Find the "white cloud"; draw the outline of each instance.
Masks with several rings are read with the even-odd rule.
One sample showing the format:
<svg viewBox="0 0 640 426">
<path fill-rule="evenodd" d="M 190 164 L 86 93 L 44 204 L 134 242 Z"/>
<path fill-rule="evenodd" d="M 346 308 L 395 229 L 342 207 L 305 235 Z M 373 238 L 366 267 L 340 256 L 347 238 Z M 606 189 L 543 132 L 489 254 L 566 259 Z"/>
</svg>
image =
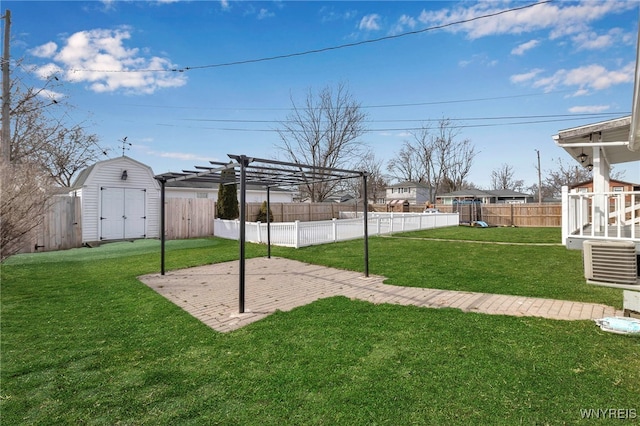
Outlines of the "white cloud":
<svg viewBox="0 0 640 426">
<path fill-rule="evenodd" d="M 206 157 L 190 153 L 176 152 L 167 152 L 147 151 L 148 154 L 164 158 L 176 159 L 178 160 L 198 162 L 204 162 L 215 161 L 215 158 Z"/>
<path fill-rule="evenodd" d="M 577 106 L 569 108 L 569 112 L 572 113 L 598 113 L 609 110 L 611 106 L 605 105 L 593 105 L 591 106 Z"/>
<path fill-rule="evenodd" d="M 52 63 L 50 63 L 43 66 L 34 68 L 33 71 L 37 77 L 43 80 L 47 80 L 54 76 L 58 75 L 62 76 L 64 74 L 64 70 L 57 65 Z"/>
<path fill-rule="evenodd" d="M 529 41 L 521 44 L 516 47 L 516 48 L 512 49 L 511 54 L 516 55 L 522 55 L 527 51 L 538 46 L 540 42 L 537 40 L 531 40 Z"/>
<path fill-rule="evenodd" d="M 397 34 L 405 32 L 408 30 L 412 30 L 416 28 L 417 23 L 416 19 L 408 15 L 403 14 L 398 20 L 395 25 L 390 32 L 392 34 Z"/>
<path fill-rule="evenodd" d="M 50 53 L 53 62 L 43 65 L 35 71 L 40 78 L 47 78 L 54 73 L 70 82 L 87 83 L 90 90 L 100 93 L 120 90 L 130 93 L 150 94 L 161 88 L 178 87 L 186 84 L 186 78 L 183 73 L 173 72 L 177 68 L 168 59 L 154 56 L 150 57 L 143 56 L 138 48 L 127 48 L 124 43 L 132 37 L 126 29 L 114 30 L 95 29 L 76 33 L 70 36 L 59 50 L 52 52 L 52 45 L 48 43 L 38 48 L 37 53 Z"/>
<path fill-rule="evenodd" d="M 603 90 L 618 84 L 632 83 L 635 71 L 635 63 L 632 62 L 617 70 L 609 70 L 601 65 L 595 64 L 579 67 L 572 69 L 563 69 L 556 71 L 553 75 L 535 79 L 542 72 L 539 70 L 525 74 L 515 75 L 510 78 L 513 83 L 523 83 L 531 81 L 531 85 L 536 88 L 542 88 L 546 93 L 561 87 L 568 88 L 575 87 L 576 91 L 573 96 L 580 96 L 594 90 Z"/>
<path fill-rule="evenodd" d="M 544 70 L 536 68 L 526 73 L 513 75 L 509 78 L 512 83 L 523 83 L 532 80 Z"/>
<path fill-rule="evenodd" d="M 262 8 L 259 12 L 256 18 L 260 20 L 270 18 L 275 16 L 275 13 L 269 11 L 268 9 Z"/>
<path fill-rule="evenodd" d="M 57 102 L 66 97 L 67 96 L 62 93 L 61 93 L 46 89 L 44 89 L 39 92 L 38 93 L 38 97 L 39 96 L 46 99 Z"/>
<path fill-rule="evenodd" d="M 230 5 L 228 0 L 220 0 L 220 4 L 223 10 L 227 10 L 230 9 Z"/>
<path fill-rule="evenodd" d="M 589 23 L 597 20 L 607 15 L 634 9 L 638 6 L 633 2 L 613 0 L 615 1 L 600 1 L 572 3 L 544 3 L 528 8 L 505 13 L 491 17 L 472 21 L 447 27 L 446 31 L 457 32 L 464 32 L 471 39 L 500 34 L 520 34 L 540 30 L 549 30 L 551 39 L 565 35 L 576 34 L 586 31 Z M 480 2 L 466 9 L 463 3 L 455 8 L 435 11 L 422 11 L 418 19 L 422 24 L 431 26 L 447 24 L 471 19 L 505 10 L 510 7 L 517 7 L 518 3 L 486 2 Z"/>
<path fill-rule="evenodd" d="M 31 54 L 37 57 L 48 58 L 52 57 L 55 53 L 58 47 L 55 42 L 49 42 L 30 50 Z"/>
<path fill-rule="evenodd" d="M 615 44 L 631 44 L 633 41 L 633 37 L 618 28 L 610 29 L 606 34 L 599 35 L 593 31 L 581 33 L 571 38 L 572 39 L 578 50 L 600 50 L 614 45 Z"/>
<path fill-rule="evenodd" d="M 380 17 L 378 14 L 371 14 L 363 17 L 360 22 L 358 28 L 361 30 L 368 30 L 366 31 L 378 30 L 381 28 L 379 23 Z"/>
</svg>

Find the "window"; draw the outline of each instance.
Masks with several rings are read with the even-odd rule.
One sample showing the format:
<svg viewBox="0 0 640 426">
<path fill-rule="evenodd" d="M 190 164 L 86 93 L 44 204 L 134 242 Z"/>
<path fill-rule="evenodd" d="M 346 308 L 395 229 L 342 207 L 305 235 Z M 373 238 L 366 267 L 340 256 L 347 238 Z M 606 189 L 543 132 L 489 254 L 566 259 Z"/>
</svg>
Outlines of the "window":
<svg viewBox="0 0 640 426">
<path fill-rule="evenodd" d="M 622 186 L 617 186 L 613 187 L 613 192 L 624 192 L 624 187 Z"/>
<path fill-rule="evenodd" d="M 204 192 L 197 192 L 196 194 L 196 198 L 206 198 L 204 199 L 208 198 L 208 193 Z"/>
</svg>

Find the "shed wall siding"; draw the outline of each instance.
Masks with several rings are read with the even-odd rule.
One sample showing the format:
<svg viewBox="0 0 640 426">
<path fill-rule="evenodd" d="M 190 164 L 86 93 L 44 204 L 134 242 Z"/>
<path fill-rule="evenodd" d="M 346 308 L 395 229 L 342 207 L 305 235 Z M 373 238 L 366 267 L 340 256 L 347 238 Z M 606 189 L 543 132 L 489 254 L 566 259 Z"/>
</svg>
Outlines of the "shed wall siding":
<svg viewBox="0 0 640 426">
<path fill-rule="evenodd" d="M 217 201 L 218 195 L 218 189 L 208 189 L 204 188 L 200 189 L 182 188 L 173 188 L 167 187 L 165 191 L 165 195 L 167 199 L 181 198 L 196 199 L 198 193 L 207 193 L 207 198 L 212 199 Z M 293 202 L 293 194 L 290 192 L 285 192 L 271 191 L 270 196 L 270 203 L 289 203 Z M 246 194 L 246 202 L 262 202 L 266 200 L 266 190 L 262 191 L 248 190 Z M 240 198 L 240 194 L 238 194 L 238 199 Z"/>
<path fill-rule="evenodd" d="M 146 232 L 147 238 L 159 238 L 159 194 L 158 183 L 153 177 L 151 170 L 134 161 L 124 158 L 117 160 L 104 162 L 96 164 L 91 174 L 87 179 L 81 191 L 82 197 L 82 213 L 83 219 L 82 242 L 100 241 L 101 187 L 139 189 L 146 189 Z M 127 170 L 127 179 L 122 181 L 121 177 L 124 170 Z"/>
</svg>

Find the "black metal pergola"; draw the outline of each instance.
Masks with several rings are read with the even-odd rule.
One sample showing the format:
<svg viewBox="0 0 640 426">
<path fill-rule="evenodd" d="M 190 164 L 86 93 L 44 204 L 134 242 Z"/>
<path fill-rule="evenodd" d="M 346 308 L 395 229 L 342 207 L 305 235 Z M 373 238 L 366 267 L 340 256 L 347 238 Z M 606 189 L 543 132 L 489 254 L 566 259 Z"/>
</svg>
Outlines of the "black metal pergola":
<svg viewBox="0 0 640 426">
<path fill-rule="evenodd" d="M 160 217 L 161 241 L 161 274 L 165 276 L 165 189 L 167 182 L 186 181 L 214 184 L 238 184 L 240 189 L 239 212 L 239 313 L 245 313 L 245 244 L 246 222 L 246 191 L 247 185 L 255 185 L 264 187 L 267 192 L 267 211 L 270 212 L 270 187 L 294 187 L 325 182 L 338 181 L 358 178 L 362 179 L 364 205 L 363 209 L 364 255 L 364 276 L 369 277 L 368 256 L 368 229 L 367 172 L 334 168 L 322 167 L 237 155 L 227 154 L 231 161 L 227 163 L 210 161 L 210 166 L 196 166 L 194 171 L 170 172 L 156 175 L 155 179 L 159 181 L 161 188 L 161 213 Z M 270 259 L 271 249 L 270 214 L 267 213 L 267 244 L 268 256 Z M 233 170 L 235 178 L 231 181 L 229 177 L 230 173 L 222 173 L 228 170 Z"/>
</svg>

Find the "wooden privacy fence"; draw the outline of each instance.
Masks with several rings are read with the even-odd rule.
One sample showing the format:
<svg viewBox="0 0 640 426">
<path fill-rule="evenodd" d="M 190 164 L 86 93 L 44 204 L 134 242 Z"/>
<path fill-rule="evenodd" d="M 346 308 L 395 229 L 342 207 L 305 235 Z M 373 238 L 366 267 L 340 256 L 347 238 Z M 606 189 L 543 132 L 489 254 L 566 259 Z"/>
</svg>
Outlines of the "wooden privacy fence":
<svg viewBox="0 0 640 426">
<path fill-rule="evenodd" d="M 24 239 L 22 252 L 49 251 L 73 248 L 82 246 L 82 232 L 81 199 L 73 196 L 58 196 L 53 199 L 51 207 L 43 219 L 42 223 Z M 172 198 L 166 200 L 165 230 L 167 239 L 180 239 L 202 237 L 214 235 L 214 222 L 216 201 L 211 199 L 192 199 Z M 561 227 L 561 204 L 544 204 L 480 204 L 482 220 L 493 226 L 547 227 Z M 362 204 L 324 203 L 272 203 L 273 222 L 306 222 L 328 220 L 340 217 L 340 212 L 361 212 Z M 247 221 L 255 221 L 262 203 L 247 203 Z M 455 205 L 436 205 L 439 211 L 445 213 L 455 213 Z M 372 205 L 369 210 L 383 212 L 387 210 L 387 205 Z M 410 206 L 412 212 L 423 212 L 423 206 Z M 461 214 L 460 221 L 465 221 Z"/>
<path fill-rule="evenodd" d="M 41 251 L 53 251 L 80 247 L 82 243 L 81 220 L 81 202 L 78 197 L 68 196 L 54 196 L 51 201 L 49 209 L 44 215 L 40 224 L 27 235 L 23 239 L 21 252 L 25 253 L 29 253 Z"/>
<path fill-rule="evenodd" d="M 537 204 L 531 203 L 529 204 L 480 204 L 476 206 L 477 213 L 481 216 L 476 220 L 481 220 L 492 226 L 542 227 L 560 227 L 562 216 L 562 205 L 559 203 L 547 203 Z M 452 212 L 456 211 L 456 206 L 450 205 L 437 205 L 436 208 L 442 212 Z M 461 223 L 470 220 L 462 214 L 460 219 Z M 461 205 L 457 208 L 468 208 L 470 205 Z"/>
<path fill-rule="evenodd" d="M 208 236 L 213 235 L 213 226 L 215 215 L 215 201 L 211 199 L 172 198 L 165 200 L 165 235 L 167 239 L 183 239 Z"/>
<path fill-rule="evenodd" d="M 167 239 L 180 239 L 214 235 L 214 222 L 216 207 L 216 201 L 212 199 L 192 199 L 172 198 L 165 200 L 165 234 Z M 351 212 L 356 208 L 361 210 L 363 205 L 328 203 L 272 203 L 270 206 L 273 222 L 292 222 L 297 220 L 303 222 L 329 220 L 340 217 L 340 212 L 347 211 Z M 246 221 L 256 221 L 262 203 L 246 203 Z"/>
</svg>

